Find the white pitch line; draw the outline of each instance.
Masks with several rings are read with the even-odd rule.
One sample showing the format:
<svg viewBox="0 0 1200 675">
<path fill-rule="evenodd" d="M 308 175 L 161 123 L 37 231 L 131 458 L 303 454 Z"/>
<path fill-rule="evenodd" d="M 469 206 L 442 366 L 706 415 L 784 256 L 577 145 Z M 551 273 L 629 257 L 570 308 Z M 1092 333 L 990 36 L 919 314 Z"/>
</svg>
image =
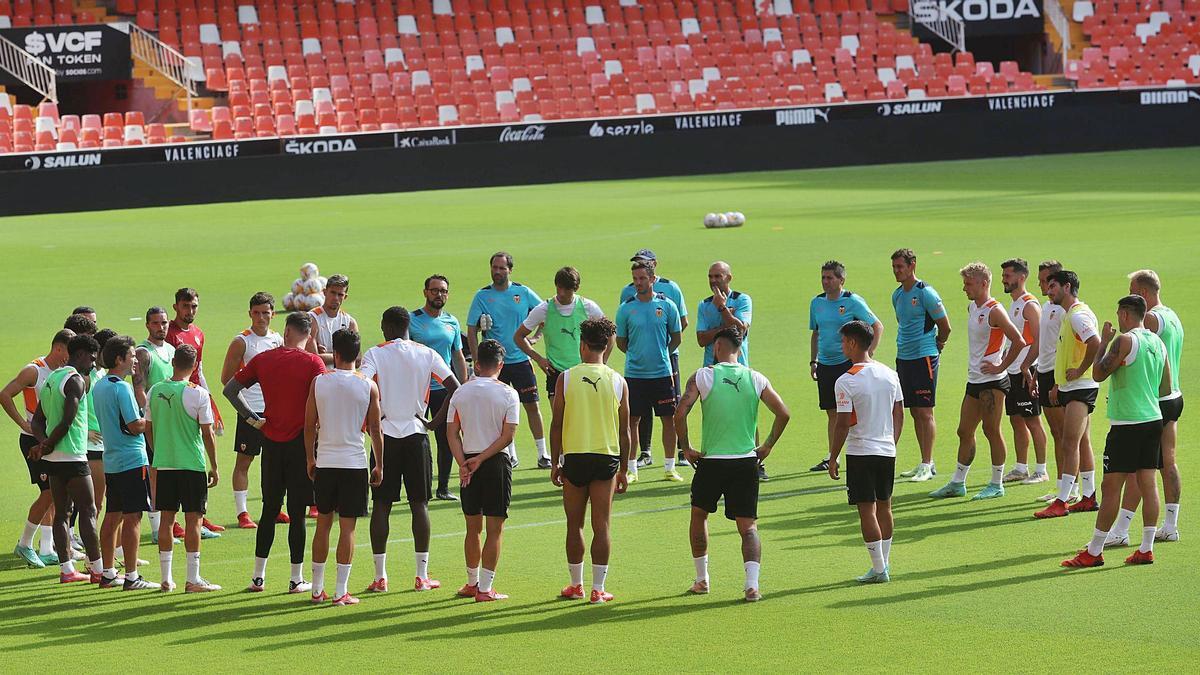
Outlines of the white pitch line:
<svg viewBox="0 0 1200 675">
<path fill-rule="evenodd" d="M 764 501 L 804 495 L 841 491 L 845 490 L 845 486 L 825 486 L 827 487 L 811 488 L 760 496 L 759 500 Z M 679 505 L 612 513 L 612 517 L 625 517 L 651 514 L 692 508 L 690 504 Z M 505 531 L 567 524 L 565 518 L 553 520 L 505 525 Z M 457 538 L 465 536 L 465 531 L 432 534 L 430 539 Z M 236 559 L 228 559 L 205 564 L 205 567 L 237 563 L 245 564 L 246 560 Z M 275 548 L 282 544 L 283 549 L 282 554 L 286 556 L 286 534 L 281 537 L 277 535 Z M 414 542 L 412 537 L 389 539 L 387 544 L 406 543 Z M 356 544 L 355 548 L 370 548 L 370 541 Z M 331 535 L 331 550 L 335 548 L 336 536 Z M 362 530 L 356 528 L 356 538 Z"/>
</svg>

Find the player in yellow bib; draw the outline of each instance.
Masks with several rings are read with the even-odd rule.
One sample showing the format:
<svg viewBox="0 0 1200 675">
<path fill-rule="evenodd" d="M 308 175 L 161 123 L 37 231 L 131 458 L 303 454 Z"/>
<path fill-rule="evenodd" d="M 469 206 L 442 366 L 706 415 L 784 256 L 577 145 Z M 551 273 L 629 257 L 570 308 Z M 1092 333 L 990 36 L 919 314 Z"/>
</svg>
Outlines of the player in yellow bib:
<svg viewBox="0 0 1200 675">
<path fill-rule="evenodd" d="M 590 500 L 593 538 L 591 548 L 593 576 L 590 600 L 593 605 L 612 601 L 613 595 L 605 591 L 611 543 L 609 528 L 613 495 L 625 492 L 628 485 L 627 469 L 631 454 L 628 388 L 625 379 L 602 362 L 617 327 L 607 319 L 589 319 L 580 324 L 580 354 L 582 361 L 559 375 L 553 400 L 553 419 L 551 429 L 551 478 L 554 484 L 563 488 L 563 500 L 567 521 L 566 551 L 571 583 L 561 593 L 562 598 L 583 599 L 584 518 Z"/>
</svg>

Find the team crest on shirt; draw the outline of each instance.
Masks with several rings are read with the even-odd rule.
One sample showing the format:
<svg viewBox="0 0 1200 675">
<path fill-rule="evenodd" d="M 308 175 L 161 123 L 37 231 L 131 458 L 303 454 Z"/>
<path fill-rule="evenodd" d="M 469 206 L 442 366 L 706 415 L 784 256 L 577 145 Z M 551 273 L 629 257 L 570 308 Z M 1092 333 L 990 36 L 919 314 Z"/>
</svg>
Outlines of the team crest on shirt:
<svg viewBox="0 0 1200 675">
<path fill-rule="evenodd" d="M 977 319 L 978 323 L 983 324 L 986 317 L 982 315 L 980 315 Z"/>
<path fill-rule="evenodd" d="M 663 308 L 659 307 L 655 309 L 656 316 L 660 318 L 663 316 Z"/>
<path fill-rule="evenodd" d="M 918 301 L 915 297 L 911 299 L 911 305 L 915 307 L 918 305 Z"/>
<path fill-rule="evenodd" d="M 515 303 L 520 303 L 521 299 L 521 295 L 513 295 L 512 297 Z"/>
<path fill-rule="evenodd" d="M 844 305 L 838 307 L 838 311 L 840 315 L 844 315 L 846 311 L 846 307 Z"/>
</svg>

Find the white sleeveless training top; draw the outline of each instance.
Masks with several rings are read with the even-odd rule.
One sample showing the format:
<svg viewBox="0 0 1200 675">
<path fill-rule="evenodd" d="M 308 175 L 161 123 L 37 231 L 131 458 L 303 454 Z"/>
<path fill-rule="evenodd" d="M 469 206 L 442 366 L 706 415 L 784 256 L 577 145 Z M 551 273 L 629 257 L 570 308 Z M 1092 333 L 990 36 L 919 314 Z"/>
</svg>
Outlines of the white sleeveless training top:
<svg viewBox="0 0 1200 675">
<path fill-rule="evenodd" d="M 259 336 L 250 329 L 246 329 L 237 336 L 245 343 L 245 352 L 238 368 L 244 367 L 259 353 L 282 346 L 283 342 L 282 337 L 274 331 L 270 331 L 264 336 Z M 242 391 L 242 395 L 252 412 L 261 413 L 266 409 L 260 385 L 256 383 Z"/>
</svg>

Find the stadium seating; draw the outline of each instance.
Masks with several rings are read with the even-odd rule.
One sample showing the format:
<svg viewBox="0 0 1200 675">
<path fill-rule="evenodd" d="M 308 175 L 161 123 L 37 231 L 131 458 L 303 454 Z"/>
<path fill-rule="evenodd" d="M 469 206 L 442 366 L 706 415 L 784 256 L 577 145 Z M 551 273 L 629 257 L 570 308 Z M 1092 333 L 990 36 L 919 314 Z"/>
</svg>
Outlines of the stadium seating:
<svg viewBox="0 0 1200 675">
<path fill-rule="evenodd" d="M 1076 0 L 1072 9 L 1072 19 L 1080 23 L 1091 45 L 1083 50 L 1082 58 L 1069 62 L 1066 75 L 1081 88 L 1116 87 L 1139 87 L 1151 85 L 1185 86 L 1200 83 L 1200 0 L 1142 0 L 1135 2 L 1128 0 Z"/>
<path fill-rule="evenodd" d="M 513 0 L 115 0 L 115 10 L 202 64 L 207 88 L 223 98 L 212 110 L 194 110 L 188 120 L 193 132 L 219 139 L 379 130 L 892 99 L 979 95 L 1037 89 L 1032 76 L 1012 62 L 976 64 L 970 53 L 937 53 L 894 24 L 893 11 L 908 4 L 897 0 L 837 0 Z M 144 120 L 109 112 L 98 126 L 82 123 L 76 146 L 91 147 L 164 142 L 164 133 L 151 133 Z M 72 21 L 71 3 L 60 0 L 0 0 L 0 13 L 17 25 Z M 29 117 L 33 134 L 32 112 L 19 105 L 10 125 L 0 116 L 0 144 L 7 133 L 14 151 L 18 145 L 16 121 Z M 58 121 L 50 130 L 54 144 L 63 144 Z M 29 136 L 38 148 L 51 145 L 52 138 Z"/>
</svg>

